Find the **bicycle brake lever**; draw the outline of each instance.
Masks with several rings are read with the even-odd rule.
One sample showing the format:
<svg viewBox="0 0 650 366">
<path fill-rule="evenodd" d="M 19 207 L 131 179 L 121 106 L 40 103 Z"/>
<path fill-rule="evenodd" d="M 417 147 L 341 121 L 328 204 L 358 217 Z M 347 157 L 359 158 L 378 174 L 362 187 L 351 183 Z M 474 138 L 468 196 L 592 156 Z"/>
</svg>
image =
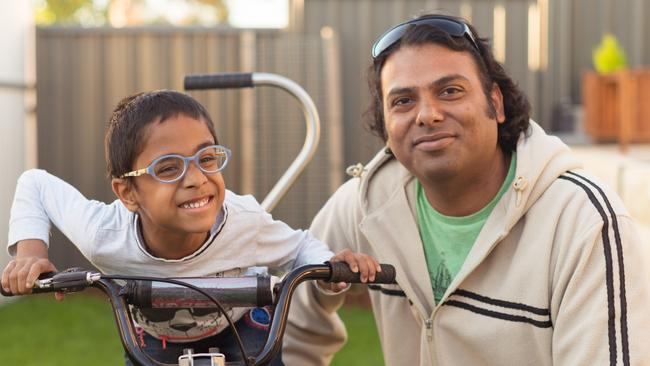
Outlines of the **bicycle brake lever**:
<svg viewBox="0 0 650 366">
<path fill-rule="evenodd" d="M 52 277 L 41 281 L 42 282 L 38 285 L 45 286 L 59 292 L 72 292 L 81 291 L 101 278 L 101 274 L 97 272 L 87 271 L 80 271 L 76 269 L 71 269 L 56 274 Z"/>
</svg>

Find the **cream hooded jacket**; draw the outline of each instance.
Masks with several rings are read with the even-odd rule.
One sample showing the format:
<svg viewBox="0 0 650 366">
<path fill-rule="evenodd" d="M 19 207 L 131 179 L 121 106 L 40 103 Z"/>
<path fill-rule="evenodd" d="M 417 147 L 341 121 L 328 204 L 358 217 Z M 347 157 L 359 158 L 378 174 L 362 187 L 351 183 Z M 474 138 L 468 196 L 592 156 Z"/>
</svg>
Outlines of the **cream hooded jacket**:
<svg viewBox="0 0 650 366">
<path fill-rule="evenodd" d="M 311 228 L 313 234 L 329 244 L 335 252 L 347 248 L 369 254 L 396 267 L 398 284 L 368 286 L 386 365 L 650 365 L 650 292 L 647 259 L 631 218 L 615 194 L 578 170 L 579 166 L 560 139 L 548 136 L 532 121 L 529 133 L 521 138 L 517 147 L 516 179 L 491 213 L 459 272 L 439 304 L 435 304 L 415 215 L 414 177 L 390 155 L 382 152 L 337 191 L 315 218 Z M 343 296 L 325 297 L 312 286 L 304 286 L 292 304 L 283 355 L 286 365 L 326 365 L 345 342 L 345 330 L 335 311 L 343 302 Z"/>
</svg>

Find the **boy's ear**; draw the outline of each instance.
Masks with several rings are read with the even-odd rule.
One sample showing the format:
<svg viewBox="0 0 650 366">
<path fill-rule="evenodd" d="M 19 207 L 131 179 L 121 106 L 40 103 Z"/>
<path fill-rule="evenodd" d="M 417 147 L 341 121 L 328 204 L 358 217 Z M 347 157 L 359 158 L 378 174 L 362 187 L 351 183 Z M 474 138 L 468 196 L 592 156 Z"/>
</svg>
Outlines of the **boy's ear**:
<svg viewBox="0 0 650 366">
<path fill-rule="evenodd" d="M 136 196 L 133 183 L 121 178 L 113 178 L 111 181 L 111 186 L 113 191 L 120 201 L 124 204 L 127 209 L 132 212 L 137 212 L 139 205 Z"/>
</svg>

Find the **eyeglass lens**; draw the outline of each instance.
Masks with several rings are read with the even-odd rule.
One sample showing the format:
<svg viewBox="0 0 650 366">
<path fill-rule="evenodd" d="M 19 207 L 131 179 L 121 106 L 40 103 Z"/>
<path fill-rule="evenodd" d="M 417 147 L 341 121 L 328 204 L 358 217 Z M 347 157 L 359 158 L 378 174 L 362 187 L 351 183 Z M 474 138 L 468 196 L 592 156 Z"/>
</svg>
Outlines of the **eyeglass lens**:
<svg viewBox="0 0 650 366">
<path fill-rule="evenodd" d="M 208 147 L 201 150 L 193 157 L 201 170 L 207 173 L 213 173 L 219 171 L 225 164 L 227 157 L 226 153 L 222 148 L 216 147 Z M 180 177 L 185 172 L 185 159 L 178 156 L 169 156 L 161 159 L 156 162 L 153 167 L 153 172 L 156 177 L 164 181 L 171 181 Z"/>
<path fill-rule="evenodd" d="M 372 56 L 376 57 L 389 47 L 401 39 L 408 26 L 414 25 L 427 24 L 438 27 L 452 36 L 456 37 L 460 37 L 464 35 L 466 30 L 464 25 L 454 20 L 442 18 L 425 18 L 404 23 L 397 26 L 385 33 L 375 44 L 372 50 Z M 469 39 L 477 49 L 478 49 L 473 39 Z"/>
</svg>

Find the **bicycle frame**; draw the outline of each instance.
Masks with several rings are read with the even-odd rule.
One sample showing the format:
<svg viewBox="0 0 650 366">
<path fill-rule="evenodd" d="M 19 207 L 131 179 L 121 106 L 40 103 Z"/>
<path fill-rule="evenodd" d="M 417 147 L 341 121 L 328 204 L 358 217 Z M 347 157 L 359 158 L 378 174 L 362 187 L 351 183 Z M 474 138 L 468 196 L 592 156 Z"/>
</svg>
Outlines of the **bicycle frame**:
<svg viewBox="0 0 650 366">
<path fill-rule="evenodd" d="M 263 305 L 257 300 L 264 299 L 265 305 L 272 305 L 275 309 L 265 344 L 260 353 L 253 357 L 249 357 L 243 362 L 221 362 L 218 354 L 188 354 L 181 356 L 191 361 L 185 365 L 199 365 L 192 362 L 195 357 L 211 358 L 210 365 L 266 365 L 277 355 L 281 348 L 292 295 L 299 284 L 308 280 L 320 280 L 337 283 L 339 282 L 360 283 L 359 274 L 351 272 L 347 264 L 338 262 L 303 266 L 295 269 L 286 274 L 281 281 L 257 281 L 258 285 L 256 293 L 262 296 L 232 297 L 237 304 L 251 306 Z M 124 285 L 118 284 L 113 278 L 121 279 L 120 276 L 106 276 L 97 272 L 73 269 L 55 274 L 47 274 L 47 278 L 41 278 L 35 283 L 34 293 L 61 291 L 66 292 L 77 292 L 89 287 L 97 288 L 109 298 L 122 344 L 129 358 L 134 364 L 146 366 L 155 365 L 169 365 L 152 359 L 140 348 L 132 316 L 129 308 L 137 292 L 136 281 L 128 282 Z M 395 283 L 395 270 L 391 265 L 381 264 L 382 271 L 377 273 L 374 283 Z M 174 279 L 134 276 L 139 281 L 172 281 L 178 284 L 184 280 L 196 280 L 196 278 L 178 278 Z M 180 296 L 186 296 L 185 289 L 178 286 Z M 150 292 L 152 303 L 157 295 L 155 291 Z M 194 296 L 204 299 L 205 293 L 198 293 Z M 210 278 L 211 281 L 223 281 L 223 278 Z M 220 288 L 221 293 L 228 294 L 229 290 Z M 237 288 L 230 288 L 231 292 L 239 291 Z M 3 292 L 6 297 L 11 295 Z"/>
</svg>

